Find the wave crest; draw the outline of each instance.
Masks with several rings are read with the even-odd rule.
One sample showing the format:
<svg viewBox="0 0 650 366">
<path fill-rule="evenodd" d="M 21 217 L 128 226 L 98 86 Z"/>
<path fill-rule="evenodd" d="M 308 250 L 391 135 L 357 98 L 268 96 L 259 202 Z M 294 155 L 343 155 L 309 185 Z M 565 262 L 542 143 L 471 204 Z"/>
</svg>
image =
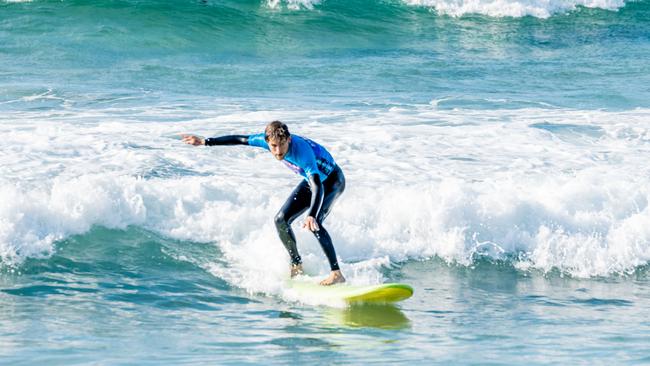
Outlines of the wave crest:
<svg viewBox="0 0 650 366">
<path fill-rule="evenodd" d="M 598 8 L 609 10 L 617 10 L 625 6 L 625 0 L 509 0 L 404 0 L 406 4 L 413 6 L 421 6 L 435 9 L 439 13 L 454 16 L 460 16 L 470 14 L 480 14 L 495 17 L 516 17 L 533 16 L 539 18 L 548 18 L 555 14 L 576 10 L 577 7 Z"/>
</svg>

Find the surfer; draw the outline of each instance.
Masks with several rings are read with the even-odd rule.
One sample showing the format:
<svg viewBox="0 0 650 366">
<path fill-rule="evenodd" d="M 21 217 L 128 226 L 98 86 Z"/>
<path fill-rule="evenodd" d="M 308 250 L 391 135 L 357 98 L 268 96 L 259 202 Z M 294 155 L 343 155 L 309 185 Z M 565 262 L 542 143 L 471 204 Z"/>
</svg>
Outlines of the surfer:
<svg viewBox="0 0 650 366">
<path fill-rule="evenodd" d="M 229 135 L 204 139 L 194 135 L 183 135 L 183 142 L 196 146 L 233 145 L 247 145 L 261 147 L 270 151 L 276 159 L 281 161 L 293 171 L 304 178 L 293 191 L 275 217 L 275 225 L 281 240 L 288 252 L 291 259 L 291 278 L 303 273 L 302 261 L 297 249 L 295 236 L 291 228 L 292 222 L 305 211 L 309 211 L 302 227 L 312 231 L 320 244 L 330 264 L 331 272 L 327 278 L 320 282 L 321 286 L 345 282 L 337 261 L 335 250 L 330 236 L 324 227 L 323 222 L 331 210 L 333 204 L 345 189 L 345 178 L 342 171 L 325 148 L 309 139 L 296 135 L 290 135 L 287 125 L 279 121 L 273 121 L 267 125 L 264 133 L 248 135 Z"/>
</svg>

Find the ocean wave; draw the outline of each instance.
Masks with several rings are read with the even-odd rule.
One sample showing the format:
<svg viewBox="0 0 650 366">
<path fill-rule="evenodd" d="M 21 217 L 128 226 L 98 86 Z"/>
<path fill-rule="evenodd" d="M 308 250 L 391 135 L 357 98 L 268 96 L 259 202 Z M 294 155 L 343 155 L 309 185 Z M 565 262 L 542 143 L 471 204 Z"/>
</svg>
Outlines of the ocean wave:
<svg viewBox="0 0 650 366">
<path fill-rule="evenodd" d="M 348 176 L 348 189 L 327 222 L 345 270 L 361 282 L 379 281 L 381 267 L 396 262 L 436 257 L 468 267 L 479 257 L 508 261 L 521 270 L 559 271 L 577 277 L 629 274 L 650 261 L 650 194 L 645 157 L 650 143 L 646 109 L 621 112 L 528 109 L 491 111 L 441 110 L 431 105 L 368 111 L 279 111 L 199 113 L 198 121 L 160 124 L 145 122 L 82 122 L 87 116 L 70 114 L 55 123 L 43 124 L 38 113 L 10 116 L 14 123 L 3 123 L 2 180 L 0 184 L 0 256 L 4 264 L 18 265 L 27 258 L 51 256 L 58 241 L 98 226 L 120 229 L 135 225 L 174 239 L 215 243 L 230 264 L 209 269 L 250 289 L 274 284 L 286 271 L 288 261 L 271 219 L 298 180 L 260 150 L 242 147 L 201 149 L 187 146 L 167 137 L 182 129 L 212 134 L 254 132 L 275 115 L 284 115 L 296 133 L 315 136 L 329 148 Z M 296 230 L 306 267 L 312 273 L 327 273 L 326 262 L 316 241 L 307 232 Z M 156 111 L 161 119 L 169 108 Z M 261 281 L 270 272 L 274 280 Z M 102 121 L 100 112 L 94 112 L 93 117 Z"/>
<path fill-rule="evenodd" d="M 287 8 L 291 10 L 308 9 L 313 9 L 315 5 L 321 4 L 321 0 L 267 0 L 267 4 L 270 8 L 275 9 L 280 9 L 284 4 Z"/>
<path fill-rule="evenodd" d="M 477 14 L 486 15 L 492 17 L 518 17 L 531 16 L 539 18 L 548 18 L 556 14 L 560 14 L 575 10 L 579 7 L 594 8 L 598 8 L 606 10 L 617 10 L 625 6 L 625 0 L 554 0 L 550 1 L 538 0 L 404 0 L 407 5 L 428 7 L 434 9 L 439 13 L 454 16 L 461 16 L 471 14 Z"/>
<path fill-rule="evenodd" d="M 395 3 L 413 7 L 421 7 L 435 10 L 437 14 L 449 15 L 455 17 L 474 14 L 492 17 L 520 17 L 531 16 L 539 18 L 548 18 L 556 14 L 562 14 L 576 10 L 580 7 L 615 11 L 627 5 L 624 0 L 553 0 L 549 1 L 541 0 L 400 0 Z M 270 8 L 277 9 L 285 8 L 289 10 L 327 10 L 341 7 L 337 0 L 268 0 L 267 3 Z M 346 2 L 348 7 L 355 7 L 364 8 L 365 12 L 373 8 L 388 14 L 399 14 L 391 2 L 378 1 L 373 3 Z"/>
<path fill-rule="evenodd" d="M 127 1 L 122 3 L 137 8 L 141 11 L 147 9 L 156 13 L 169 11 L 211 13 L 215 16 L 225 16 L 225 20 L 232 20 L 233 15 L 241 17 L 277 16 L 277 12 L 315 11 L 320 12 L 324 18 L 336 13 L 343 15 L 356 13 L 362 15 L 367 14 L 382 15 L 388 18 L 401 18 L 409 8 L 413 9 L 422 8 L 434 10 L 436 13 L 455 17 L 475 14 L 493 17 L 520 17 L 531 16 L 539 18 L 548 18 L 554 15 L 573 11 L 581 7 L 615 11 L 626 6 L 627 2 L 623 0 L 552 0 L 548 1 L 540 0 L 403 0 L 364 2 L 356 1 L 327 0 L 266 0 L 261 2 L 255 1 L 224 1 L 220 2 L 204 1 L 187 2 L 172 4 L 168 2 L 152 1 L 145 2 L 139 1 Z M 32 0 L 2 0 L 2 3 L 9 4 L 40 2 Z M 110 8 L 115 5 L 108 1 L 103 4 L 96 4 L 104 8 Z M 272 14 L 264 14 L 264 10 L 271 10 Z M 74 3 L 63 1 L 64 5 L 69 5 Z M 415 14 L 409 14 L 406 21 Z"/>
<path fill-rule="evenodd" d="M 511 261 L 518 269 L 551 271 L 556 269 L 576 277 L 602 276 L 630 273 L 650 262 L 650 191 L 643 181 L 629 181 L 629 177 L 603 180 L 599 172 L 590 172 L 560 182 L 555 179 L 527 183 L 497 180 L 487 183 L 471 183 L 450 179 L 436 183 L 401 186 L 351 187 L 327 223 L 345 268 L 360 268 L 370 262 L 386 265 L 392 262 L 439 257 L 448 262 L 468 266 L 481 257 Z M 55 242 L 73 235 L 85 233 L 93 226 L 122 229 L 134 224 L 176 239 L 217 243 L 236 268 L 252 271 L 261 260 L 280 275 L 286 270 L 287 258 L 277 238 L 271 219 L 284 198 L 282 193 L 261 192 L 257 185 L 240 182 L 236 187 L 230 182 L 211 177 L 198 177 L 173 180 L 153 180 L 105 175 L 54 181 L 48 190 L 19 190 L 5 185 L 0 190 L 3 203 L 1 208 L 0 255 L 5 264 L 17 264 L 29 257 L 46 257 L 52 254 Z M 297 231 L 306 266 L 315 273 L 327 272 L 320 249 L 309 234 Z"/>
</svg>

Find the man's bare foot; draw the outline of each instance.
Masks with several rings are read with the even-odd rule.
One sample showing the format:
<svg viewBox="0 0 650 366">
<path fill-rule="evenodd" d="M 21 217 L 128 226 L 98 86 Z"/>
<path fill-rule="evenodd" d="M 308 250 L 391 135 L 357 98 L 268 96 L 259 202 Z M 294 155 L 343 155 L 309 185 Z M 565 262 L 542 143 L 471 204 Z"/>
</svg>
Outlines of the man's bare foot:
<svg viewBox="0 0 650 366">
<path fill-rule="evenodd" d="M 302 264 L 292 264 L 291 267 L 291 278 L 295 277 L 296 276 L 304 274 Z"/>
<path fill-rule="evenodd" d="M 335 285 L 333 284 L 343 283 L 346 281 L 340 270 L 336 270 L 331 272 L 329 276 L 327 278 L 320 282 L 320 285 L 326 286 Z"/>
</svg>

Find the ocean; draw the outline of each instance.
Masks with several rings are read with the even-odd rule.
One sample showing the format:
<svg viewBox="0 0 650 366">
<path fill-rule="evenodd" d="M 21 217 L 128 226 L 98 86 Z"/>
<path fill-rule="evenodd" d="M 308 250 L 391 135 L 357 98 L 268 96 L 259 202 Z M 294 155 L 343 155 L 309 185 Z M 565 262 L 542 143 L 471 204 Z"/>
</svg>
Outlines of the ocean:
<svg viewBox="0 0 650 366">
<path fill-rule="evenodd" d="M 650 360 L 650 1 L 596 0 L 181 0 L 0 0 L 0 365 L 114 365 L 367 364 L 516 365 L 525 364 L 644 365 Z M 276 233 L 273 217 L 300 179 L 264 150 L 241 146 L 194 147 L 181 143 L 179 133 L 207 136 L 260 133 L 271 120 L 283 120 L 293 133 L 311 138 L 327 148 L 347 176 L 347 187 L 326 222 L 345 276 L 351 284 L 410 283 L 415 296 L 395 305 L 345 307 L 295 295 L 287 285 L 289 258 Z M 316 240 L 296 222 L 294 228 L 308 277 L 318 282 L 330 269 Z"/>
</svg>

